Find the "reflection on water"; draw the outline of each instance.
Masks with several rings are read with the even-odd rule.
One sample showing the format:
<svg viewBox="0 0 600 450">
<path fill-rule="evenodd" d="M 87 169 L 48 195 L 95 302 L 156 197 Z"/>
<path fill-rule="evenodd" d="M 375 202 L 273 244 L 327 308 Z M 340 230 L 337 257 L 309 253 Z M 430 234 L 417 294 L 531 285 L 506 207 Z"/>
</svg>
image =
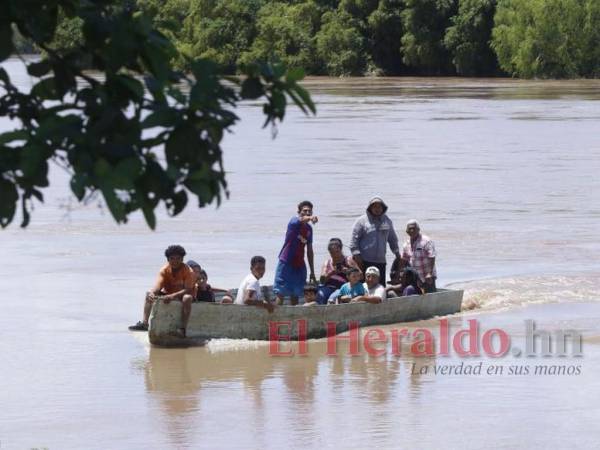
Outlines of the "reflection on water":
<svg viewBox="0 0 600 450">
<path fill-rule="evenodd" d="M 282 357 L 269 356 L 267 344 L 257 345 L 250 343 L 246 349 L 240 349 L 236 343 L 231 344 L 232 350 L 220 349 L 216 355 L 207 348 L 178 350 L 151 348 L 148 361 L 144 368 L 144 377 L 147 391 L 158 404 L 162 416 L 158 421 L 165 424 L 165 432 L 172 436 L 174 446 L 178 445 L 179 431 L 189 429 L 202 411 L 221 406 L 204 400 L 204 393 L 216 390 L 223 393 L 228 389 L 244 391 L 242 403 L 230 404 L 223 400 L 231 410 L 222 410 L 222 415 L 209 413 L 212 417 L 210 424 L 217 427 L 210 438 L 216 446 L 220 443 L 232 415 L 249 413 L 248 418 L 252 420 L 254 429 L 268 434 L 272 424 L 267 418 L 274 408 L 279 420 L 293 428 L 293 433 L 300 441 L 308 444 L 317 437 L 316 431 L 325 428 L 324 432 L 330 433 L 355 416 L 365 418 L 372 430 L 367 440 L 390 444 L 389 435 L 393 422 L 388 417 L 393 411 L 394 396 L 401 390 L 407 390 L 407 401 L 417 401 L 423 381 L 419 371 L 421 365 L 434 363 L 436 358 L 415 358 L 406 351 L 407 356 L 400 358 L 391 355 L 375 358 L 365 355 L 346 357 L 349 351 L 347 342 L 338 343 L 339 356 L 327 356 L 325 339 L 309 342 L 308 356 Z M 356 405 L 362 402 L 367 409 L 360 412 Z M 271 445 L 277 446 L 280 437 L 270 441 Z M 277 397 L 275 406 L 272 398 Z"/>
<path fill-rule="evenodd" d="M 598 81 L 550 82 L 501 80 L 425 79 L 309 79 L 306 83 L 318 105 L 318 116 L 310 119 L 291 109 L 275 140 L 262 128 L 261 110 L 248 103 L 237 110 L 243 120 L 223 142 L 231 197 L 218 209 L 189 209 L 172 220 L 159 213 L 157 232 L 150 232 L 139 214 L 125 227 L 116 226 L 108 214 L 94 205 L 64 209 L 68 181 L 62 171 L 50 170 L 51 183 L 26 232 L 14 227 L 0 232 L 4 261 L 0 268 L 4 301 L 0 318 L 1 391 L 0 447 L 5 448 L 321 448 L 467 448 L 597 447 L 598 438 L 599 357 L 600 239 L 598 196 L 600 189 L 600 148 L 598 141 L 600 85 Z M 416 217 L 437 245 L 440 285 L 461 285 L 476 308 L 451 317 L 454 328 L 462 327 L 469 318 L 478 318 L 486 328 L 506 328 L 517 343 L 523 341 L 523 320 L 536 317 L 548 329 L 574 328 L 585 334 L 584 358 L 553 358 L 553 363 L 581 364 L 583 373 L 579 377 L 439 376 L 421 371 L 436 364 L 460 363 L 456 356 L 420 358 L 403 349 L 402 356 L 349 356 L 341 343 L 338 357 L 326 356 L 324 341 L 310 341 L 308 357 L 270 357 L 266 343 L 219 340 L 202 347 L 180 350 L 148 348 L 125 329 L 140 316 L 143 292 L 153 283 L 167 245 L 178 242 L 207 269 L 211 284 L 235 287 L 247 271 L 250 257 L 258 252 L 267 257 L 266 284 L 271 283 L 285 227 L 299 199 L 310 198 L 321 221 L 315 226 L 315 262 L 318 267 L 326 256 L 329 237 L 340 236 L 347 244 L 353 223 L 373 194 L 382 195 L 400 235 L 407 220 Z M 6 65 L 20 87 L 32 85 L 17 60 Z M 483 357 L 484 364 L 524 364 L 511 355 L 498 361 Z M 437 320 L 409 325 L 436 328 Z"/>
<path fill-rule="evenodd" d="M 232 440 L 275 448 L 285 445 L 295 448 L 320 445 L 347 445 L 353 448 L 397 448 L 399 443 L 408 448 L 428 448 L 439 445 L 472 448 L 481 447 L 482 440 L 472 440 L 472 426 L 490 426 L 486 434 L 514 448 L 529 440 L 529 429 L 567 415 L 578 418 L 587 417 L 589 408 L 598 408 L 589 404 L 585 395 L 574 394 L 582 384 L 591 389 L 600 389 L 594 373 L 598 366 L 598 347 L 585 348 L 585 358 L 537 359 L 521 360 L 517 357 L 460 359 L 456 355 L 419 357 L 411 354 L 409 341 L 402 344 L 400 357 L 393 355 L 389 344 L 383 357 L 370 357 L 364 351 L 358 356 L 350 356 L 348 341 L 338 341 L 338 356 L 328 356 L 326 339 L 309 341 L 308 356 L 269 357 L 267 343 L 215 342 L 217 353 L 207 347 L 184 350 L 151 349 L 143 372 L 146 388 L 160 415 L 157 419 L 173 446 L 192 445 L 200 441 L 210 448 L 223 446 Z M 599 332 L 600 309 L 597 304 L 578 304 L 565 313 L 563 306 L 553 311 L 545 309 L 516 310 L 496 317 L 479 316 L 481 328 L 501 327 L 512 337 L 513 345 L 524 346 L 523 323 L 524 318 L 535 318 L 540 329 L 572 327 L 582 315 L 590 316 L 589 327 L 583 331 L 587 341 L 594 342 Z M 582 367 L 582 375 L 569 377 L 533 376 L 533 366 L 541 363 Z M 433 366 L 482 363 L 483 372 L 472 375 L 436 375 Z M 439 340 L 437 319 L 415 323 L 380 327 L 388 335 L 392 328 L 407 327 L 410 332 L 425 327 Z M 450 319 L 451 334 L 467 327 L 466 318 L 456 315 Z M 535 435 L 536 442 L 540 439 L 559 448 L 573 437 L 551 438 Z M 515 415 L 506 426 L 492 425 L 498 414 Z M 531 367 L 531 374 L 509 374 L 510 365 Z M 503 366 L 501 374 L 485 375 L 490 365 Z M 594 436 L 583 433 L 576 438 L 580 444 L 590 443 Z M 531 415 L 531 409 L 544 408 L 544 415 Z M 202 428 L 204 432 L 190 433 L 190 428 Z M 555 322 L 556 315 L 564 318 L 562 323 Z M 239 416 L 247 419 L 238 425 Z"/>
</svg>

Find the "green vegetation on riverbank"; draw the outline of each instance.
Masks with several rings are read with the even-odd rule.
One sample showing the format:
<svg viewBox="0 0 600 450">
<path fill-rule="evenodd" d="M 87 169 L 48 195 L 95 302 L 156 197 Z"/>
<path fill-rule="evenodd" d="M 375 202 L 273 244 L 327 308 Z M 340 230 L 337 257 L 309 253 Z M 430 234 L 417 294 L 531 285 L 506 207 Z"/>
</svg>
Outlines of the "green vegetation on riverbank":
<svg viewBox="0 0 600 450">
<path fill-rule="evenodd" d="M 344 75 L 443 75 L 486 76 L 507 75 L 520 77 L 557 78 L 596 77 L 600 74 L 600 3 L 596 0 L 284 0 L 121 0 L 122 7 L 140 9 L 153 17 L 154 24 L 174 42 L 181 54 L 192 58 L 207 57 L 215 61 L 226 73 L 236 73 L 243 64 L 259 59 L 280 58 L 289 68 L 302 67 L 308 74 L 337 76 Z M 59 47 L 71 47 L 81 33 L 76 22 L 64 19 L 54 43 Z M 184 57 L 174 63 L 186 70 Z"/>
</svg>

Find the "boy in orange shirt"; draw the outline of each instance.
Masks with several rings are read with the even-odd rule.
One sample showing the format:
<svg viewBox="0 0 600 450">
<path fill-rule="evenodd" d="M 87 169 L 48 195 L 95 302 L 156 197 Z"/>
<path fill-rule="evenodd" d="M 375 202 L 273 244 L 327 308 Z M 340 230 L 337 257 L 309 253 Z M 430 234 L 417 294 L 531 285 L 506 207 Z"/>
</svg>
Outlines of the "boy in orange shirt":
<svg viewBox="0 0 600 450">
<path fill-rule="evenodd" d="M 167 259 L 168 263 L 160 269 L 157 281 L 154 286 L 146 295 L 144 310 L 143 321 L 139 321 L 136 325 L 130 326 L 129 329 L 133 331 L 147 331 L 150 313 L 155 300 L 160 299 L 167 304 L 173 301 L 182 301 L 182 328 L 179 328 L 178 333 L 184 337 L 191 310 L 191 306 L 193 299 L 192 295 L 196 278 L 192 269 L 187 265 L 183 263 L 183 259 L 186 253 L 183 247 L 176 245 L 171 245 L 165 251 L 165 255 Z"/>
</svg>

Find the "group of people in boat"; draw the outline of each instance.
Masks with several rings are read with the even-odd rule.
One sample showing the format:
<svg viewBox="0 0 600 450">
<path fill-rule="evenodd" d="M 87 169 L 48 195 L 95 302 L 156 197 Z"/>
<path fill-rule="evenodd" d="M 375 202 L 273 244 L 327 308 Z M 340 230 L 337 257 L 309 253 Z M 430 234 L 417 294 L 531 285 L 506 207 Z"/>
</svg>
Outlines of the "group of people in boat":
<svg viewBox="0 0 600 450">
<path fill-rule="evenodd" d="M 220 302 L 261 307 L 271 312 L 276 305 L 282 305 L 288 296 L 292 305 L 298 305 L 300 297 L 304 298 L 304 306 L 363 302 L 370 303 L 380 303 L 388 298 L 436 292 L 435 247 L 433 241 L 422 233 L 417 220 L 409 220 L 405 226 L 408 237 L 401 248 L 392 222 L 386 214 L 388 207 L 380 197 L 373 197 L 368 204 L 365 214 L 358 218 L 353 227 L 350 245 L 351 255 L 344 255 L 342 239 L 330 238 L 328 245 L 329 257 L 323 264 L 318 283 L 314 271 L 313 232 L 311 224 L 316 224 L 319 219 L 313 212 L 313 205 L 309 200 L 298 203 L 297 213 L 288 223 L 284 244 L 279 254 L 273 287 L 275 302 L 271 301 L 261 287 L 260 282 L 266 271 L 266 259 L 262 256 L 253 256 L 250 262 L 250 272 L 241 282 L 235 297 L 227 290 L 214 287 L 208 284 L 208 275 L 196 261 L 189 260 L 184 264 L 185 249 L 178 245 L 169 246 L 164 252 L 168 263 L 160 269 L 158 278 L 154 286 L 146 295 L 143 320 L 128 328 L 132 330 L 147 330 L 152 306 L 157 297 L 165 302 L 178 301 L 182 302 L 182 328 L 178 331 L 184 336 L 192 305 L 196 301 L 215 302 L 215 293 L 222 293 Z M 386 279 L 386 254 L 388 245 L 395 257 L 390 272 L 390 283 Z M 309 260 L 308 284 L 305 259 Z"/>
</svg>

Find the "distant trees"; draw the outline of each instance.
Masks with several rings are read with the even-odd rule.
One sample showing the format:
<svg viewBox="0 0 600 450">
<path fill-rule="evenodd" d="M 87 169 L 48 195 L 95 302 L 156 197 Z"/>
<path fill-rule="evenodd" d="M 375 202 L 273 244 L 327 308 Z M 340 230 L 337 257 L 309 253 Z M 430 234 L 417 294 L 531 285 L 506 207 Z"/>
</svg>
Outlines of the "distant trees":
<svg viewBox="0 0 600 450">
<path fill-rule="evenodd" d="M 320 26 L 321 10 L 315 2 L 266 2 L 258 12 L 256 18 L 257 35 L 254 41 L 239 62 L 246 63 L 255 60 L 264 60 L 274 57 L 278 58 L 289 67 L 296 68 L 301 67 L 310 73 L 319 73 L 320 65 L 316 55 L 315 38 Z"/>
<path fill-rule="evenodd" d="M 364 39 L 358 27 L 358 21 L 345 11 L 329 11 L 323 17 L 323 25 L 316 37 L 317 41 L 317 54 L 324 63 L 327 73 L 331 75 L 362 75 L 366 66 L 366 57 Z"/>
<path fill-rule="evenodd" d="M 402 63 L 401 40 L 403 33 L 403 27 L 401 13 L 402 0 L 382 0 L 374 11 L 367 17 L 367 24 L 369 48 L 369 55 L 373 66 L 384 74 L 399 74 L 406 71 L 406 66 Z"/>
<path fill-rule="evenodd" d="M 444 45 L 444 38 L 445 30 L 449 27 L 451 18 L 456 14 L 457 0 L 404 0 L 404 8 L 401 14 L 404 29 L 404 33 L 401 39 L 402 45 L 403 62 L 408 66 L 414 67 L 429 75 L 438 75 L 452 73 L 452 69 L 449 54 Z"/>
<path fill-rule="evenodd" d="M 261 0 L 188 0 L 188 14 L 182 19 L 183 27 L 177 39 L 179 51 L 190 57 L 202 57 L 209 58 L 218 63 L 221 69 L 228 73 L 235 73 L 243 52 L 248 50 L 257 37 L 257 27 L 255 22 L 258 12 L 265 2 Z M 176 0 L 181 4 L 185 0 Z M 181 7 L 185 11 L 185 4 Z"/>
<path fill-rule="evenodd" d="M 495 51 L 501 68 L 507 72 L 522 77 L 560 78 L 569 77 L 592 77 L 600 75 L 600 2 L 596 0 L 500 0 L 493 30 L 492 47 Z"/>
<path fill-rule="evenodd" d="M 496 0 L 459 0 L 458 13 L 451 18 L 451 26 L 447 28 L 444 40 L 444 45 L 450 53 L 451 61 L 458 75 L 473 76 L 489 75 L 498 73 L 498 65 L 496 57 L 490 45 L 491 35 L 494 22 L 494 14 L 496 10 Z"/>
<path fill-rule="evenodd" d="M 220 69 L 228 73 L 239 73 L 244 65 L 254 60 L 279 59 L 289 67 L 302 67 L 310 74 L 341 76 L 370 74 L 385 75 L 441 75 L 490 76 L 502 74 L 523 77 L 597 77 L 600 71 L 600 0 L 153 0 L 120 0 L 116 7 L 141 10 L 153 18 L 153 24 L 174 43 L 178 51 L 174 65 L 189 71 L 188 58 L 206 57 L 216 62 Z M 65 18 L 59 24 L 54 44 L 67 46 L 78 40 L 80 22 Z M 21 40 L 18 45 L 22 48 L 28 43 Z"/>
</svg>

